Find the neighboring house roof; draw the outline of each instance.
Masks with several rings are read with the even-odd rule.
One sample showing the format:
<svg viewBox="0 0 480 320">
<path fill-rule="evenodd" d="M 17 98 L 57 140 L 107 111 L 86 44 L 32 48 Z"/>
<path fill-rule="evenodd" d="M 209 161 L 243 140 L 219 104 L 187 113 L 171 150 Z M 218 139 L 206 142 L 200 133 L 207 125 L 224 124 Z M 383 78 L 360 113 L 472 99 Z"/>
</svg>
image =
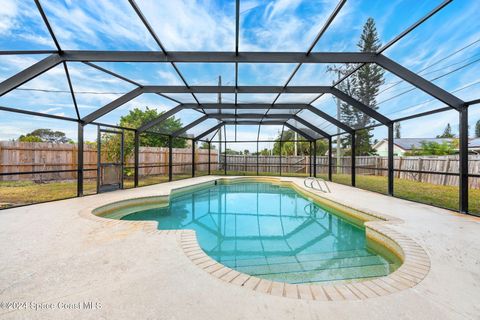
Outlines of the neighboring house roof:
<svg viewBox="0 0 480 320">
<path fill-rule="evenodd" d="M 454 140 L 450 138 L 396 138 L 398 139 L 394 139 L 394 144 L 398 147 L 404 150 L 411 150 L 414 148 L 418 149 L 422 147 L 422 142 L 436 142 L 440 144 L 444 142 L 450 142 Z M 380 143 L 388 141 L 388 139 L 383 139 L 374 146 L 373 147 L 375 150 L 380 144 Z"/>
<path fill-rule="evenodd" d="M 480 138 L 474 138 L 469 141 L 469 143 L 468 147 L 471 148 L 480 149 Z"/>
<path fill-rule="evenodd" d="M 450 138 L 400 138 L 398 139 L 394 139 L 394 144 L 398 147 L 406 151 L 414 148 L 418 149 L 422 147 L 422 142 L 436 142 L 440 144 L 444 142 L 450 142 L 454 140 Z M 480 138 L 475 138 L 469 140 L 468 148 L 476 149 L 480 149 Z M 373 146 L 374 149 L 377 149 L 380 144 L 389 140 L 387 139 L 383 139 Z"/>
<path fill-rule="evenodd" d="M 435 142 L 441 144 L 445 142 L 450 142 L 454 140 L 450 138 L 401 138 L 399 139 L 394 139 L 394 144 L 400 147 L 405 150 L 410 150 L 414 148 L 418 149 L 422 147 L 422 143 L 429 142 Z"/>
</svg>

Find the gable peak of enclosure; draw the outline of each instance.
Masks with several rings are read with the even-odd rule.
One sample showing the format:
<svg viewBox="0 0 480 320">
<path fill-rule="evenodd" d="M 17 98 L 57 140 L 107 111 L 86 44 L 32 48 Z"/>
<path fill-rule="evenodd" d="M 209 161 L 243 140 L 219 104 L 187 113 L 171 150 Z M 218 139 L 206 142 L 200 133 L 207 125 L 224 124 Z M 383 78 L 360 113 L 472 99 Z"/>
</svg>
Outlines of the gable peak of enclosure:
<svg viewBox="0 0 480 320">
<path fill-rule="evenodd" d="M 83 45 L 73 48 L 65 39 L 65 34 L 51 3 L 45 4 L 40 0 L 34 0 L 43 32 L 51 38 L 51 48 L 44 50 L 5 50 L 0 52 L 2 57 L 12 56 L 37 57 L 27 66 L 0 82 L 0 111 L 36 116 L 77 123 L 78 154 L 83 153 L 84 129 L 90 126 L 121 132 L 131 132 L 134 137 L 134 156 L 135 186 L 138 186 L 138 152 L 143 134 L 155 134 L 164 136 L 169 146 L 170 179 L 172 175 L 172 144 L 175 139 L 191 139 L 194 160 L 196 142 L 217 143 L 238 142 L 237 128 L 246 126 L 255 128 L 256 138 L 248 140 L 258 144 L 263 140 L 261 136 L 262 128 L 272 126 L 282 133 L 287 130 L 294 132 L 314 150 L 319 139 L 327 139 L 331 156 L 333 137 L 349 134 L 351 146 L 351 183 L 355 186 L 355 157 L 356 137 L 359 131 L 384 126 L 388 133 L 388 193 L 393 195 L 394 167 L 393 143 L 394 123 L 419 117 L 426 117 L 449 110 L 457 111 L 459 126 L 459 211 L 468 212 L 468 110 L 470 105 L 479 103 L 478 99 L 466 101 L 433 81 L 388 57 L 386 51 L 446 9 L 453 1 L 440 2 L 384 44 L 372 51 L 348 51 L 342 52 L 318 51 L 320 41 L 328 36 L 330 29 L 339 29 L 335 23 L 347 5 L 347 0 L 339 0 L 322 21 L 306 48 L 290 48 L 284 51 L 263 51 L 243 50 L 241 0 L 232 1 L 231 27 L 233 31 L 231 39 L 231 51 L 181 51 L 168 49 L 174 40 L 163 41 L 164 35 L 136 1 L 129 0 L 124 18 L 134 20 L 134 29 L 149 39 L 137 46 L 124 46 L 121 41 L 115 42 L 113 37 L 101 39 L 108 50 L 93 50 Z M 345 89 L 342 85 L 371 66 L 375 66 L 437 103 L 439 107 L 401 117 L 394 117 Z M 43 75 L 59 74 L 63 76 L 75 116 L 69 116 L 25 108 L 7 105 L 8 97 Z M 318 85 L 297 85 L 299 76 L 307 68 L 317 66 L 342 66 L 344 70 L 333 83 Z M 242 68 L 261 65 L 276 68 L 289 67 L 291 71 L 282 83 L 267 77 L 256 82 L 245 80 L 239 75 Z M 156 105 L 161 105 L 155 118 L 134 124 L 106 123 L 113 117 L 122 118 L 135 106 L 147 104 L 154 100 Z M 354 125 L 319 103 L 324 97 L 333 97 L 338 104 L 345 105 L 368 120 L 361 125 Z M 189 77 L 193 69 L 203 71 L 209 68 L 223 76 L 207 84 Z M 84 164 L 78 160 L 78 195 L 83 195 Z M 104 95 L 82 89 L 87 83 L 97 85 Z M 156 83 L 157 74 L 168 74 L 168 83 Z M 226 127 L 234 127 L 234 141 L 228 141 Z M 182 119 L 181 127 L 164 125 L 174 119 Z M 46 93 L 51 89 L 52 83 L 44 80 Z M 322 78 L 322 73 L 309 75 Z M 331 159 L 328 172 L 331 179 Z M 106 12 L 101 19 L 109 19 Z M 83 99 L 83 95 L 90 95 L 90 99 Z M 255 46 L 245 44 L 250 49 Z M 124 48 L 136 48 L 129 51 Z"/>
</svg>

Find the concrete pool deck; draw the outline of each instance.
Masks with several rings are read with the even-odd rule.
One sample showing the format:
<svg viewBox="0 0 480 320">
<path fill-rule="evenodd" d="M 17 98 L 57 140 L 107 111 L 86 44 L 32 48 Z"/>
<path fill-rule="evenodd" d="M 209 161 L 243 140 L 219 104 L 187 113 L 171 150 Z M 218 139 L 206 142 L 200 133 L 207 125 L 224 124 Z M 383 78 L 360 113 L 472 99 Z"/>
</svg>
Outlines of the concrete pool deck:
<svg viewBox="0 0 480 320">
<path fill-rule="evenodd" d="M 47 319 L 278 319 L 480 319 L 480 219 L 454 213 L 450 211 L 398 199 L 333 183 L 329 184 L 332 194 L 321 194 L 326 198 L 363 211 L 384 214 L 405 221 L 388 227 L 412 239 L 424 249 L 430 258 L 431 268 L 424 280 L 412 288 L 383 296 L 355 301 L 308 301 L 268 295 L 220 281 L 194 264 L 183 252 L 177 232 L 149 232 L 145 227 L 145 222 L 128 222 L 86 218 L 78 213 L 87 208 L 130 198 L 169 194 L 171 189 L 213 180 L 219 177 L 209 176 L 138 188 L 0 211 L 0 239 L 2 246 L 0 257 L 0 302 L 21 303 L 17 305 L 0 306 L 0 318 Z M 303 178 L 282 178 L 302 184 Z M 44 309 L 35 311 L 34 306 Z"/>
</svg>

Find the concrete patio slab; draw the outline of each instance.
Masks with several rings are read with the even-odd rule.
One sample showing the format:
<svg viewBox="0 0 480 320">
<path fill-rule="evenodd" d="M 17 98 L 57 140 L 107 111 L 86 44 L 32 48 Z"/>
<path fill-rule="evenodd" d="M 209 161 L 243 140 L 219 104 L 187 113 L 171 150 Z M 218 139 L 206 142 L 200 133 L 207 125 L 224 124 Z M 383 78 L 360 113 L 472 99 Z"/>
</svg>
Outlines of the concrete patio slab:
<svg viewBox="0 0 480 320">
<path fill-rule="evenodd" d="M 410 288 L 408 277 L 422 271 L 421 266 L 408 269 L 412 272 L 398 281 L 369 284 L 369 288 L 360 283 L 347 284 L 330 292 L 349 299 L 328 302 L 323 291 L 303 286 L 274 286 L 266 281 L 260 282 L 216 265 L 206 265 L 216 277 L 198 266 L 209 262 L 200 258 L 193 263 L 182 248 L 182 232 L 155 232 L 153 222 L 147 228 L 143 222 L 123 222 L 96 217 L 89 219 L 79 213 L 86 209 L 125 199 L 169 194 L 171 189 L 213 180 L 219 177 L 208 176 L 139 188 L 0 211 L 0 240 L 2 244 L 0 261 L 0 317 L 8 319 L 297 319 L 480 319 L 480 225 L 480 219 L 437 208 L 331 183 L 332 193 L 321 196 L 368 213 L 389 216 L 404 221 L 387 226 L 400 236 L 412 239 L 427 252 L 430 269 L 422 281 Z M 388 291 L 403 284 L 395 292 L 366 299 L 368 291 Z M 302 185 L 303 178 L 281 178 Z M 273 291 L 278 295 L 262 293 L 263 289 Z M 196 243 L 185 240 L 193 249 Z M 363 300 L 353 299 L 361 295 Z M 424 261 L 417 259 L 419 266 Z"/>
</svg>

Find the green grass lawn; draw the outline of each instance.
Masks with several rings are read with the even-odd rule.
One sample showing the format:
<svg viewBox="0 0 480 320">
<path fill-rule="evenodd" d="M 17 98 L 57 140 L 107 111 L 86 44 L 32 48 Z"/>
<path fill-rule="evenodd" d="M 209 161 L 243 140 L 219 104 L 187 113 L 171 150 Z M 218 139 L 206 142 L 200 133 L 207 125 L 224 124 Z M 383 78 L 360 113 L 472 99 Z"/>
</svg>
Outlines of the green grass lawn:
<svg viewBox="0 0 480 320">
<path fill-rule="evenodd" d="M 19 205 L 75 197 L 77 192 L 77 188 L 76 181 L 55 182 L 45 183 L 37 183 L 29 181 L 0 181 L 0 208 L 4 208 Z M 395 179 L 394 192 L 397 197 L 456 210 L 458 209 L 458 188 L 451 186 L 444 186 L 408 180 L 399 179 Z M 356 175 L 356 181 L 357 187 L 368 190 L 385 194 L 387 193 L 387 177 L 379 176 L 372 176 Z M 474 213 L 480 213 L 480 190 L 474 189 L 470 189 L 469 196 L 469 203 L 470 211 Z M 168 181 L 168 176 L 149 176 L 140 178 L 139 185 L 144 186 Z M 84 180 L 84 194 L 94 194 L 96 191 L 96 180 Z M 343 184 L 350 185 L 350 176 L 345 174 L 339 175 L 335 174 L 332 181 Z M 227 175 L 256 175 L 256 172 L 240 172 L 228 171 Z M 189 178 L 191 174 L 175 174 L 172 180 L 177 180 Z M 127 178 L 124 182 L 124 188 L 133 188 L 133 178 Z M 224 171 L 215 171 L 211 174 L 223 175 Z M 260 172 L 259 175 L 279 175 L 275 173 L 264 173 Z M 195 174 L 199 176 L 207 174 L 207 172 L 200 171 Z M 308 176 L 305 174 L 299 174 L 298 176 Z M 296 175 L 284 173 L 285 176 L 292 175 Z M 318 176 L 325 178 L 322 174 Z"/>
<path fill-rule="evenodd" d="M 396 197 L 438 206 L 455 210 L 458 210 L 459 204 L 459 187 L 438 185 L 422 182 L 400 179 L 394 179 L 394 193 Z M 356 187 L 385 194 L 387 193 L 387 176 L 370 176 L 356 175 Z M 476 189 L 469 189 L 469 208 L 471 212 L 480 213 L 480 190 Z M 333 175 L 332 180 L 338 183 L 349 185 L 351 180 L 350 175 Z"/>
<path fill-rule="evenodd" d="M 69 181 L 37 183 L 30 181 L 0 181 L 0 208 L 6 208 L 20 205 L 43 202 L 62 199 L 71 198 L 77 196 L 77 183 L 74 179 Z M 145 186 L 169 181 L 167 176 L 149 176 L 139 178 L 139 186 Z M 96 194 L 96 179 L 84 180 L 84 195 Z M 124 188 L 126 189 L 135 187 L 133 178 L 126 178 L 124 181 Z M 178 180 L 191 177 L 191 174 L 174 174 L 172 180 Z"/>
</svg>

